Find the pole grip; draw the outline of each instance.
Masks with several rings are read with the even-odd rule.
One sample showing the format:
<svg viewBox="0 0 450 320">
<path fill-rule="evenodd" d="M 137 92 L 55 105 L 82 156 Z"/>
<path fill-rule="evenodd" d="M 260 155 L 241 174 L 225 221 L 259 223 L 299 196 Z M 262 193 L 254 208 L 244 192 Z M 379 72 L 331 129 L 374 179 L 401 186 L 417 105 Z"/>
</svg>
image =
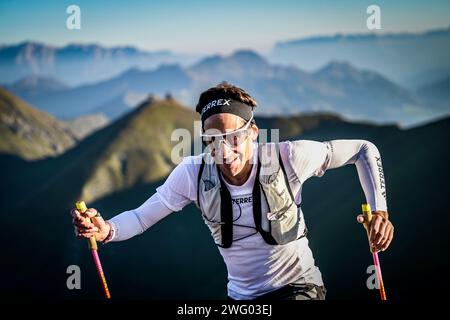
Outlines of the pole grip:
<svg viewBox="0 0 450 320">
<path fill-rule="evenodd" d="M 364 227 L 367 229 L 365 230 L 369 230 L 369 228 L 372 218 L 372 213 L 371 209 L 370 204 L 365 203 L 363 204 L 362 205 L 362 211 L 364 218 Z"/>
<path fill-rule="evenodd" d="M 370 233 L 369 235 L 370 230 L 370 226 L 372 219 L 372 213 L 371 209 L 370 204 L 365 203 L 363 204 L 362 205 L 362 211 L 364 218 L 364 224 L 363 222 L 364 227 L 366 230 L 369 242 L 369 246 L 371 253 L 372 251 L 373 253 L 372 248 L 370 245 Z"/>
<path fill-rule="evenodd" d="M 89 249 L 93 250 L 97 250 L 98 249 L 97 244 L 95 237 L 96 236 L 93 236 L 88 239 L 88 241 Z M 87 207 L 84 201 L 77 201 L 76 203 L 76 207 L 78 211 L 83 214 L 87 209 Z M 89 218 L 84 218 L 89 222 L 91 222 L 91 219 Z"/>
</svg>

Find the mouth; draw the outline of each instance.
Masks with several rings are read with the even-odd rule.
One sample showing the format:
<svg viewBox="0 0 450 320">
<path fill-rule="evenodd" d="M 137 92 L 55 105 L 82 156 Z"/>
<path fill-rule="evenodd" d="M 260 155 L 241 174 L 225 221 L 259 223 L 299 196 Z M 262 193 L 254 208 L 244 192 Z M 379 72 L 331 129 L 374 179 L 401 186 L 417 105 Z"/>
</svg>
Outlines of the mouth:
<svg viewBox="0 0 450 320">
<path fill-rule="evenodd" d="M 226 160 L 224 162 L 225 165 L 230 166 L 234 164 L 239 158 L 239 156 L 236 156 L 232 161 Z"/>
</svg>

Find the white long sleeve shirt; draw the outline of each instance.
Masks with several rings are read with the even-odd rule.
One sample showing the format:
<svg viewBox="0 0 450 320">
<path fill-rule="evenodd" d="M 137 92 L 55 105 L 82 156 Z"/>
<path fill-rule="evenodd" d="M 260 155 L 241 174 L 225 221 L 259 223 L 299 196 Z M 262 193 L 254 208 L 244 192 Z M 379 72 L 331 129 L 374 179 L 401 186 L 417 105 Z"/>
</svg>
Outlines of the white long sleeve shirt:
<svg viewBox="0 0 450 320">
<path fill-rule="evenodd" d="M 218 248 L 228 269 L 228 295 L 234 299 L 252 299 L 291 283 L 311 283 L 323 285 L 320 272 L 316 265 L 306 237 L 297 240 L 284 245 L 268 245 L 258 233 L 254 231 L 253 211 L 251 197 L 256 174 L 256 166 L 253 166 L 252 171 L 247 181 L 241 186 L 230 185 L 224 180 L 232 197 L 233 215 L 236 224 L 243 225 L 248 227 L 233 226 L 234 239 L 245 238 L 234 242 L 230 248 Z M 387 211 L 386 196 L 386 189 L 380 153 L 375 145 L 366 140 L 336 140 L 321 142 L 306 140 L 280 142 L 280 152 L 296 203 L 301 204 L 301 192 L 303 183 L 312 176 L 321 177 L 327 170 L 352 164 L 356 166 L 360 182 L 367 201 L 373 210 Z M 189 203 L 197 201 L 197 181 L 201 160 L 201 155 L 186 157 L 171 173 L 163 185 L 159 186 L 154 194 L 138 208 L 124 212 L 109 220 L 114 230 L 114 237 L 109 241 L 123 241 L 143 232 L 172 212 L 180 210 Z M 253 156 L 256 164 L 257 146 L 255 142 Z"/>
</svg>

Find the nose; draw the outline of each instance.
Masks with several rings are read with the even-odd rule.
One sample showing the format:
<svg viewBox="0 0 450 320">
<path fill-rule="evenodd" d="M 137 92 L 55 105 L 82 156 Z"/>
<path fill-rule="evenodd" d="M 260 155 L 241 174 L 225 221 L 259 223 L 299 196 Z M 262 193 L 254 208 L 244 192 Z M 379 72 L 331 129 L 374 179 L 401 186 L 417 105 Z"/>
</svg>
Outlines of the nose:
<svg viewBox="0 0 450 320">
<path fill-rule="evenodd" d="M 233 160 L 235 156 L 235 153 L 232 147 L 231 147 L 223 141 L 221 141 L 219 147 L 220 153 L 224 161 L 224 163 L 228 163 L 225 161 L 229 160 Z"/>
</svg>

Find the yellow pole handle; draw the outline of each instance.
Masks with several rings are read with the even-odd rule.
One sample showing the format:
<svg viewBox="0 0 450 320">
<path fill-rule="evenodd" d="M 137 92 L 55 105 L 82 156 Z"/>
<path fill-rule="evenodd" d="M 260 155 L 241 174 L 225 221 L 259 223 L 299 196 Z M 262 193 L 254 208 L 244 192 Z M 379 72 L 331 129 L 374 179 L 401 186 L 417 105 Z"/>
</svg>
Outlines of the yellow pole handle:
<svg viewBox="0 0 450 320">
<path fill-rule="evenodd" d="M 87 209 L 87 207 L 84 201 L 79 201 L 77 202 L 76 203 L 76 207 L 79 212 L 84 214 Z M 97 244 L 95 237 L 96 236 L 93 236 L 88 239 L 88 244 L 90 249 L 92 250 L 96 250 L 98 249 Z M 86 218 L 87 222 L 91 222 L 91 220 L 90 218 Z"/>
<path fill-rule="evenodd" d="M 364 224 L 363 222 L 364 227 L 366 230 L 369 242 L 369 246 L 371 251 L 372 251 L 372 248 L 370 246 L 370 237 L 369 239 L 370 233 L 369 235 L 371 221 L 372 219 L 372 213 L 371 209 L 370 204 L 364 203 L 366 204 L 362 204 L 362 211 L 364 218 Z"/>
</svg>

